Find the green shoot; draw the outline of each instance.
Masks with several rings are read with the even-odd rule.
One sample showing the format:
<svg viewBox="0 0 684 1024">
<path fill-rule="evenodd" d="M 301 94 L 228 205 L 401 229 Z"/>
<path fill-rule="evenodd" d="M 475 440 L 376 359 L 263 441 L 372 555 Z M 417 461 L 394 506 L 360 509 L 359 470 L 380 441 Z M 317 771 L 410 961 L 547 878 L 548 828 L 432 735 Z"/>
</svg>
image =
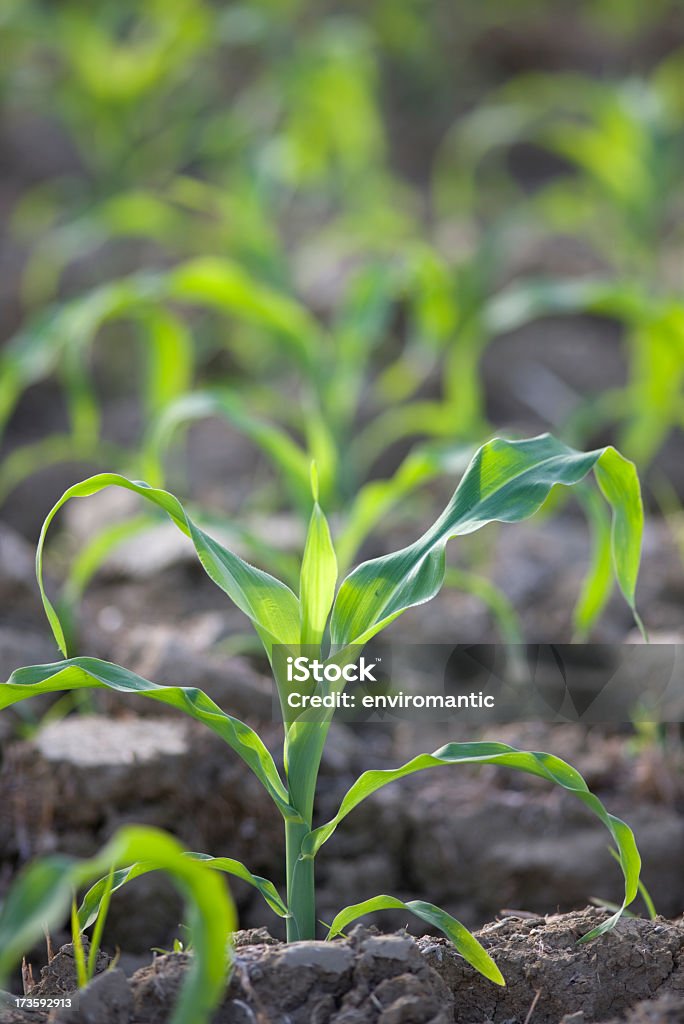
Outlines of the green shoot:
<svg viewBox="0 0 684 1024">
<path fill-rule="evenodd" d="M 91 945 L 88 962 L 88 979 L 90 980 L 94 975 L 101 944 L 104 927 L 110 903 L 113 886 L 113 882 L 114 868 L 112 867 L 107 877 L 106 883 L 100 906 L 100 912 L 96 921 L 91 940 Z"/>
<path fill-rule="evenodd" d="M 25 868 L 12 887 L 0 911 L 0 986 L 4 983 L 9 972 L 27 947 L 42 933 L 45 925 L 59 924 L 71 905 L 71 925 L 79 987 L 85 987 L 94 971 L 102 929 L 96 927 L 93 944 L 95 951 L 89 965 L 86 961 L 81 934 L 91 922 L 75 907 L 73 892 L 107 872 L 96 885 L 99 894 L 98 909 L 106 910 L 119 863 L 139 862 L 147 870 L 161 870 L 167 873 L 184 898 L 192 926 L 195 954 L 171 1020 L 171 1024 L 207 1024 L 224 991 L 229 963 L 228 939 L 236 924 L 235 910 L 229 894 L 218 873 L 209 869 L 198 859 L 186 856 L 177 840 L 157 829 L 139 826 L 124 826 L 97 855 L 84 861 L 60 855 L 42 858 Z"/>
<path fill-rule="evenodd" d="M 71 921 L 72 943 L 77 976 L 77 981 L 79 989 L 85 988 L 91 978 L 86 963 L 84 948 L 81 931 L 78 918 L 78 913 L 75 898 L 71 906 Z"/>
</svg>

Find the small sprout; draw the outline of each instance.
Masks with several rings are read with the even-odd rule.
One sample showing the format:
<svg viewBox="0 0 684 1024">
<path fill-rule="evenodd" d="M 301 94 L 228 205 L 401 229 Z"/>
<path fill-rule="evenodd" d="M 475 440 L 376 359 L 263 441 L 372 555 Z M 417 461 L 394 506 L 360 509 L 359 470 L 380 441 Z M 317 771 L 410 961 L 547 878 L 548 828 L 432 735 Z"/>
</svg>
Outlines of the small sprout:
<svg viewBox="0 0 684 1024">
<path fill-rule="evenodd" d="M 86 987 L 90 979 L 88 967 L 86 964 L 85 953 L 81 929 L 79 921 L 77 905 L 75 899 L 73 899 L 71 909 L 71 920 L 72 944 L 76 969 L 77 979 L 79 989 Z"/>
</svg>

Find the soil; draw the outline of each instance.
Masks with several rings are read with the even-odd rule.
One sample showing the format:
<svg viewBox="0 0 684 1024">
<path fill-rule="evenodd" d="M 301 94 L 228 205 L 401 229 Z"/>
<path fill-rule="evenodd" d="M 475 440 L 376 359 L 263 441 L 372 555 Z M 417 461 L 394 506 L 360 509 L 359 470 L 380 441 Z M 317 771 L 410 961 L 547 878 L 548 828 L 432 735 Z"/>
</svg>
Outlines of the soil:
<svg viewBox="0 0 684 1024">
<path fill-rule="evenodd" d="M 503 989 L 478 976 L 446 939 L 425 936 L 416 940 L 404 932 L 384 935 L 358 925 L 344 941 L 281 944 L 262 929 L 236 936 L 234 967 L 225 999 L 214 1019 L 216 1024 L 473 1024 L 530 1024 L 588 1024 L 649 1021 L 653 1024 L 671 1024 L 684 1020 L 684 921 L 623 919 L 614 931 L 586 945 L 576 941 L 601 921 L 604 911 L 591 908 L 568 915 L 507 917 L 486 925 L 477 935 L 499 965 L 508 984 Z M 189 954 L 165 954 L 127 979 L 120 969 L 99 974 L 81 996 L 78 1011 L 55 1011 L 49 1018 L 6 1010 L 2 1024 L 21 1024 L 48 1019 L 56 1024 L 167 1024 L 188 964 Z M 73 981 L 73 955 L 69 945 L 60 951 L 30 994 L 58 995 L 68 991 L 69 970 Z"/>
</svg>

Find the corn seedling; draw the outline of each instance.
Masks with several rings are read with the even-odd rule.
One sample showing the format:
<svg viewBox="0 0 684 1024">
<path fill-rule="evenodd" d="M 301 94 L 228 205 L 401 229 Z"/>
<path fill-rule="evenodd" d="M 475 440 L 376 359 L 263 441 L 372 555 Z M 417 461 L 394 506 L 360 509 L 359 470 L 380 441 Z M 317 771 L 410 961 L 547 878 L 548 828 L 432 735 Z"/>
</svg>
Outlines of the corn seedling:
<svg viewBox="0 0 684 1024">
<path fill-rule="evenodd" d="M 93 976 L 109 899 L 120 874 L 119 865 L 135 860 L 142 874 L 146 870 L 160 870 L 166 872 L 185 900 L 193 938 L 194 956 L 172 1017 L 172 1024 L 206 1024 L 223 994 L 229 965 L 228 940 L 236 925 L 235 910 L 227 889 L 220 875 L 191 854 L 187 854 L 174 838 L 152 827 L 126 826 L 121 828 L 98 854 L 86 860 L 60 855 L 42 858 L 27 867 L 11 888 L 0 910 L 0 984 L 4 983 L 8 974 L 25 951 L 42 933 L 44 924 L 60 925 L 73 901 L 73 894 L 106 872 L 97 884 L 102 924 L 96 923 L 88 959 L 80 934 L 96 920 L 86 909 L 72 910 L 72 931 L 79 986 L 84 987 Z"/>
<path fill-rule="evenodd" d="M 338 694 L 345 685 L 342 669 L 356 662 L 361 648 L 408 609 L 435 598 L 445 580 L 445 549 L 451 537 L 469 534 L 494 521 L 517 522 L 535 514 L 556 485 L 575 486 L 592 472 L 613 516 L 611 544 L 615 577 L 634 615 L 643 518 L 638 479 L 633 465 L 611 447 L 585 453 L 573 450 L 548 435 L 517 442 L 494 439 L 479 449 L 442 514 L 418 540 L 401 550 L 360 564 L 337 586 L 337 562 L 328 524 L 319 504 L 316 473 L 312 474 L 313 507 L 302 562 L 298 594 L 269 574 L 248 564 L 201 529 L 172 494 L 113 473 L 96 475 L 68 489 L 46 518 L 37 549 L 37 574 L 45 611 L 65 661 L 20 669 L 0 689 L 0 707 L 42 693 L 103 687 L 153 699 L 183 711 L 218 733 L 257 776 L 283 818 L 286 844 L 287 897 L 283 900 L 271 882 L 251 874 L 241 862 L 206 856 L 204 863 L 244 879 L 259 891 L 270 908 L 286 920 L 288 940 L 311 939 L 316 931 L 314 868 L 317 854 L 342 821 L 360 803 L 385 785 L 426 769 L 464 764 L 502 765 L 548 780 L 575 794 L 605 825 L 614 841 L 625 884 L 622 907 L 584 938 L 593 938 L 613 927 L 623 910 L 636 896 L 641 863 L 630 828 L 606 810 L 574 768 L 550 754 L 524 751 L 496 742 L 450 743 L 431 754 L 421 754 L 394 770 L 366 771 L 349 789 L 333 819 L 315 827 L 313 818 L 317 776 L 333 710 L 324 706 L 312 717 L 292 709 L 284 653 L 304 650 L 333 670 L 306 690 L 314 697 Z M 46 532 L 57 513 L 69 499 L 90 496 L 110 486 L 125 488 L 161 509 L 191 542 L 206 573 L 250 619 L 272 666 L 284 727 L 284 777 L 256 732 L 221 709 L 200 689 L 157 685 L 120 666 L 87 657 L 68 658 L 62 624 L 42 585 L 42 555 Z M 358 917 L 385 908 L 402 908 L 445 933 L 471 965 L 496 984 L 504 984 L 499 970 L 477 940 L 454 918 L 433 905 L 419 900 L 406 903 L 385 894 L 339 911 L 327 932 L 331 939 Z M 94 922 L 104 895 L 149 869 L 151 857 L 102 879 L 87 895 L 79 913 L 83 925 Z"/>
</svg>

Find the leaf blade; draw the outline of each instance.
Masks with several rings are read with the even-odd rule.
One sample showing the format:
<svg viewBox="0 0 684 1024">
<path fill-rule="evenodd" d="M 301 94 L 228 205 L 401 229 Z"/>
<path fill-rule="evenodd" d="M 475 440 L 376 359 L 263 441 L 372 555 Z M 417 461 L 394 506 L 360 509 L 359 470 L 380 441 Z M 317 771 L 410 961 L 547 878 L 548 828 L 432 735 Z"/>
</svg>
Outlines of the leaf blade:
<svg viewBox="0 0 684 1024">
<path fill-rule="evenodd" d="M 134 879 L 155 870 L 154 862 L 148 861 L 139 861 L 127 867 L 122 868 L 98 880 L 86 893 L 78 910 L 78 918 L 81 930 L 87 929 L 99 918 L 109 890 L 110 895 Z M 251 872 L 239 861 L 229 858 L 214 857 L 200 853 L 188 852 L 183 855 L 200 862 L 213 870 L 220 871 L 241 879 L 259 891 L 269 907 L 280 917 L 288 917 L 288 910 L 273 883 L 266 879 Z M 108 886 L 111 876 L 111 887 Z"/>
<path fill-rule="evenodd" d="M 588 937 L 594 937 L 614 927 L 622 912 L 636 898 L 641 864 L 633 833 L 623 821 L 608 813 L 599 799 L 590 791 L 580 773 L 570 765 L 553 755 L 541 752 L 519 750 L 503 743 L 486 742 L 450 743 L 431 754 L 422 754 L 396 769 L 367 771 L 362 774 L 346 793 L 336 815 L 326 823 L 309 833 L 302 843 L 302 855 L 314 857 L 323 844 L 331 837 L 340 821 L 370 795 L 390 783 L 428 768 L 460 764 L 486 764 L 499 765 L 539 777 L 559 785 L 579 798 L 602 822 L 612 836 L 617 848 L 617 856 L 624 877 L 625 889 L 623 902 L 618 912 L 591 933 Z"/>
<path fill-rule="evenodd" d="M 555 485 L 573 486 L 601 463 L 604 470 L 598 482 L 613 511 L 613 557 L 616 576 L 631 609 L 635 613 L 635 585 L 640 557 L 643 516 L 637 471 L 611 447 L 580 453 L 547 434 L 520 442 L 495 438 L 477 451 L 445 510 L 423 536 L 406 548 L 361 564 L 342 583 L 332 612 L 331 642 L 338 647 L 366 642 L 408 608 L 426 602 L 436 595 L 444 582 L 446 544 L 451 537 L 471 533 L 492 522 L 517 522 L 530 517 L 539 509 Z"/>
<path fill-rule="evenodd" d="M 269 654 L 273 643 L 297 643 L 299 638 L 300 618 L 299 601 L 290 588 L 267 573 L 249 564 L 200 529 L 190 518 L 177 498 L 168 492 L 139 481 L 133 481 L 119 474 L 105 473 L 96 475 L 70 487 L 53 507 L 46 518 L 40 534 L 36 555 L 36 573 L 44 608 L 61 652 L 67 654 L 65 635 L 58 614 L 46 594 L 43 578 L 43 551 L 48 528 L 57 513 L 68 500 L 90 496 L 110 486 L 116 486 L 132 491 L 163 510 L 180 530 L 192 541 L 197 555 L 206 573 L 252 621 Z"/>
<path fill-rule="evenodd" d="M 93 658 L 82 657 L 44 665 L 30 666 L 16 670 L 5 683 L 0 684 L 0 709 L 40 693 L 91 688 L 106 688 L 125 693 L 134 693 L 158 701 L 185 712 L 217 733 L 245 762 L 259 779 L 284 816 L 296 818 L 296 813 L 289 803 L 287 791 L 281 779 L 272 756 L 255 731 L 244 723 L 222 711 L 203 691 L 193 687 L 166 686 L 152 682 L 120 666 Z"/>
<path fill-rule="evenodd" d="M 300 644 L 305 645 L 320 645 L 325 631 L 329 613 L 333 603 L 337 578 L 337 560 L 327 520 L 317 500 L 315 500 L 309 523 L 301 567 L 300 580 L 301 636 Z"/>
<path fill-rule="evenodd" d="M 456 919 L 434 905 L 423 901 L 404 901 L 388 895 L 381 895 L 357 904 L 348 906 L 338 913 L 332 923 L 327 937 L 330 939 L 341 932 L 349 923 L 369 913 L 389 909 L 407 910 L 422 920 L 441 931 L 447 936 L 467 962 L 486 978 L 498 985 L 505 986 L 505 981 L 498 967 L 478 940 Z"/>
</svg>

